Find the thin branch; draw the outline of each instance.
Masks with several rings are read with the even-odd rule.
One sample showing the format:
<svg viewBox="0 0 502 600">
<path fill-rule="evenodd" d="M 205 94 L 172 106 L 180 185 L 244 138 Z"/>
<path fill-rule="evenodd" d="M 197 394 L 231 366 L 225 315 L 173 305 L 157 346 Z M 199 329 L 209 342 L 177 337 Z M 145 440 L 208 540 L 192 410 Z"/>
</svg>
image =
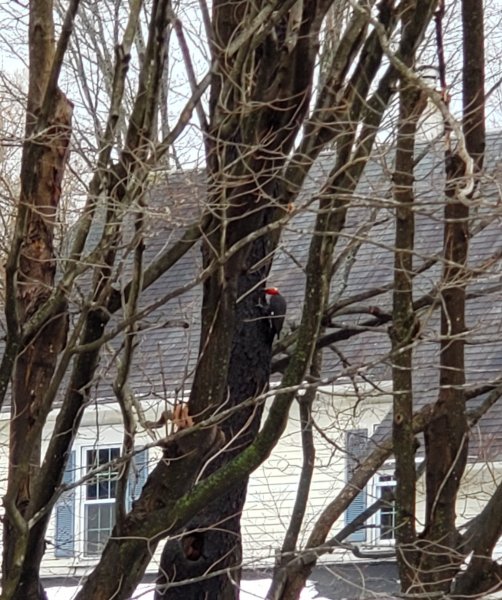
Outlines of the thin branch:
<svg viewBox="0 0 502 600">
<path fill-rule="evenodd" d="M 181 51 L 186 70 L 191 91 L 193 98 L 198 92 L 198 85 L 191 58 L 191 54 L 184 33 L 182 24 L 179 18 L 171 10 L 171 21 L 175 31 Z M 200 100 L 196 105 L 196 109 L 201 129 L 205 138 L 208 132 L 208 124 L 204 110 Z"/>
</svg>

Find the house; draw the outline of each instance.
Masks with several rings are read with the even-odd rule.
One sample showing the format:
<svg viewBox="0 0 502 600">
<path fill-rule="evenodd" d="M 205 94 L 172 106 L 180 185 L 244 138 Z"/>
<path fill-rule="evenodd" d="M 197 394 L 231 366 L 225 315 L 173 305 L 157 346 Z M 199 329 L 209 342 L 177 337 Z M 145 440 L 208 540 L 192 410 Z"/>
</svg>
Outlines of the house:
<svg viewBox="0 0 502 600">
<path fill-rule="evenodd" d="M 391 432 L 390 408 L 392 399 L 390 343 L 386 321 L 377 319 L 391 307 L 391 294 L 388 284 L 392 281 L 394 264 L 393 252 L 394 236 L 389 190 L 392 161 L 386 167 L 368 164 L 365 183 L 358 188 L 359 206 L 351 213 L 343 235 L 341 256 L 346 248 L 345 263 L 339 271 L 341 277 L 334 280 L 332 293 L 340 308 L 334 315 L 335 327 L 327 332 L 332 341 L 323 356 L 323 377 L 327 384 L 320 386 L 314 420 L 320 433 L 317 438 L 319 467 L 315 475 L 306 522 L 306 536 L 320 509 L 341 490 L 354 463 Z M 466 312 L 469 331 L 466 347 L 467 393 L 478 386 L 499 380 L 502 374 L 501 330 L 502 322 L 500 184 L 502 180 L 502 144 L 500 134 L 492 134 L 487 143 L 486 178 L 479 191 L 477 204 L 472 216 L 469 262 L 471 268 Z M 416 249 L 415 268 L 420 272 L 414 279 L 414 299 L 425 301 L 418 312 L 423 330 L 414 350 L 414 401 L 417 408 L 436 399 L 438 384 L 438 304 L 425 302 L 429 294 L 433 297 L 441 277 L 442 207 L 438 201 L 443 185 L 440 160 L 432 152 L 423 157 L 416 170 Z M 300 449 L 293 460 L 293 445 L 299 448 L 298 424 L 293 416 L 281 448 L 251 479 L 244 521 L 244 542 L 256 558 L 263 550 L 259 543 L 252 546 L 254 521 L 246 520 L 251 511 L 264 522 L 263 533 L 270 541 L 270 558 L 281 543 L 293 504 L 301 461 Z M 458 522 L 468 522 L 478 514 L 502 479 L 502 407 L 498 401 L 471 431 L 468 463 L 457 505 Z M 367 560 L 383 556 L 393 543 L 394 510 L 391 504 L 378 510 L 364 528 L 352 535 L 348 541 L 357 544 L 357 554 Z M 276 257 L 274 283 L 297 302 L 295 273 L 302 265 L 304 230 L 291 227 L 285 253 Z M 395 485 L 393 460 L 388 460 L 346 511 L 345 521 L 335 524 L 334 533 Z M 327 558 L 334 561 L 359 560 L 349 548 L 335 549 Z M 423 478 L 418 483 L 417 519 L 423 522 L 425 493 Z M 274 486 L 266 504 L 263 489 L 270 480 Z M 469 408 L 479 406 L 485 395 L 469 401 Z M 364 209 L 364 204 L 381 206 L 376 214 Z M 376 223 L 369 229 L 362 217 L 366 213 Z M 345 304 L 348 298 L 358 298 L 357 303 Z M 416 461 L 421 463 L 423 451 L 419 450 Z M 359 328 L 358 335 L 346 337 Z M 496 552 L 502 553 L 500 541 Z"/>
<path fill-rule="evenodd" d="M 388 331 L 384 316 L 390 304 L 390 284 L 393 273 L 393 230 L 391 190 L 392 160 L 388 148 L 379 147 L 367 168 L 337 247 L 338 269 L 332 288 L 333 302 L 337 307 L 326 333 L 331 339 L 324 351 L 322 380 L 313 412 L 317 451 L 316 464 L 303 535 L 304 541 L 319 511 L 343 487 L 355 463 L 390 430 L 391 387 Z M 468 389 L 500 379 L 502 367 L 500 188 L 502 181 L 502 135 L 493 135 L 488 145 L 487 175 L 479 191 L 480 200 L 473 212 L 468 313 L 467 375 Z M 142 320 L 135 363 L 129 383 L 143 407 L 145 421 L 155 421 L 166 407 L 187 396 L 197 355 L 200 290 L 194 286 Z M 254 568 L 273 564 L 291 513 L 302 461 L 299 419 L 295 405 L 287 430 L 274 453 L 251 477 L 243 519 L 244 567 Z M 87 481 L 65 493 L 57 504 L 48 534 L 48 548 L 44 562 L 43 576 L 82 576 L 93 564 L 113 525 L 115 486 L 112 471 L 103 471 L 95 480 Z M 121 418 L 110 384 L 115 353 L 112 347 L 103 355 L 91 404 L 87 407 L 64 480 L 77 481 L 89 470 L 119 456 L 122 439 Z M 441 275 L 442 213 L 442 171 L 437 149 L 428 148 L 416 168 L 417 207 L 416 266 L 419 272 L 414 281 L 416 298 L 426 298 L 435 288 Z M 315 165 L 297 203 L 299 209 L 286 228 L 269 277 L 289 301 L 286 331 L 298 320 L 302 301 L 305 263 L 314 210 L 309 201 L 333 163 L 333 156 L 326 152 Z M 469 460 L 458 508 L 459 519 L 467 521 L 477 514 L 502 476 L 502 407 L 497 402 L 473 430 Z M 179 229 L 200 211 L 206 197 L 201 173 L 170 175 L 167 182 L 156 186 L 151 204 L 148 244 L 148 254 L 152 258 L 177 237 Z M 434 399 L 437 392 L 437 304 L 424 301 L 420 313 L 422 336 L 415 349 L 416 407 Z M 393 545 L 394 512 L 392 504 L 378 510 L 367 527 L 354 533 L 350 539 L 366 557 L 379 556 Z M 202 262 L 197 248 L 192 249 L 171 271 L 148 289 L 142 302 L 147 306 L 174 289 L 188 285 Z M 392 459 L 385 464 L 347 510 L 344 522 L 334 524 L 334 532 L 395 484 Z M 137 454 L 129 494 L 131 500 L 138 495 L 156 455 L 155 449 Z M 0 414 L 1 451 L 5 452 L 9 415 Z M 349 549 L 337 549 L 327 558 L 338 561 L 355 560 Z M 285 356 L 274 356 L 274 379 L 278 377 Z M 155 434 L 145 427 L 137 443 L 150 442 Z M 127 279 L 127 264 L 116 280 Z M 1 481 L 7 479 L 4 453 Z M 54 421 L 51 415 L 47 427 L 48 433 Z M 155 558 L 149 569 L 157 571 Z"/>
</svg>

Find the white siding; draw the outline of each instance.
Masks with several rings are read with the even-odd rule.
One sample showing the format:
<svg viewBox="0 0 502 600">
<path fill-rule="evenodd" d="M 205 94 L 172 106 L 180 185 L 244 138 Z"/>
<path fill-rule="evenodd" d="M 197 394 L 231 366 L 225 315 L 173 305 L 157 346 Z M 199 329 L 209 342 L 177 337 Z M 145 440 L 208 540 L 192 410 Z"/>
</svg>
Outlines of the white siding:
<svg viewBox="0 0 502 600">
<path fill-rule="evenodd" d="M 302 456 L 298 407 L 294 405 L 287 429 L 270 458 L 251 476 L 242 524 L 245 567 L 272 564 L 276 553 L 280 548 L 292 513 L 302 462 Z M 320 393 L 314 410 L 316 455 L 316 465 L 304 525 L 300 539 L 300 545 L 305 544 L 316 518 L 324 507 L 334 499 L 345 483 L 345 472 L 346 456 L 343 449 L 346 431 L 358 427 L 366 427 L 371 435 L 374 426 L 382 420 L 389 408 L 389 398 L 370 394 L 357 398 L 349 387 L 344 387 Z M 343 518 L 332 528 L 334 532 L 344 526 Z M 345 554 L 338 552 L 338 556 Z"/>
<path fill-rule="evenodd" d="M 276 552 L 280 549 L 291 515 L 302 465 L 302 456 L 298 408 L 295 404 L 292 410 L 287 429 L 270 458 L 251 476 L 242 523 L 245 569 L 273 564 Z M 343 448 L 346 430 L 363 427 L 371 433 L 390 408 L 390 397 L 371 393 L 357 397 L 346 387 L 337 387 L 319 394 L 314 411 L 316 455 L 316 466 L 304 525 L 300 539 L 300 546 L 305 544 L 316 518 L 324 507 L 335 498 L 345 482 L 346 457 Z M 87 411 L 74 447 L 79 465 L 84 449 L 97 443 L 106 446 L 122 443 L 122 432 L 119 409 L 110 405 L 98 405 Z M 460 522 L 467 521 L 479 513 L 481 505 L 486 502 L 502 474 L 502 464 L 468 464 L 457 508 Z M 71 558 L 56 558 L 50 542 L 54 537 L 54 520 L 47 531 L 48 548 L 43 565 L 43 576 L 58 576 L 83 575 L 96 561 L 83 555 L 83 539 L 79 532 L 83 531 L 82 491 L 76 489 L 75 520 L 77 525 L 75 543 L 75 556 Z M 8 415 L 2 414 L 0 422 L 0 491 L 4 494 L 7 480 Z M 344 550 L 326 556 L 330 560 L 354 560 L 353 556 Z M 423 519 L 423 480 L 419 485 L 418 518 Z M 162 543 L 148 571 L 156 572 Z M 333 534 L 344 525 L 343 516 L 333 528 Z M 371 484 L 368 488 L 368 504 L 373 500 Z M 152 450 L 150 463 L 152 468 L 156 461 Z M 147 437 L 139 439 L 139 443 L 150 441 Z M 148 415 L 153 421 L 156 415 Z M 53 424 L 48 423 L 48 432 Z"/>
</svg>

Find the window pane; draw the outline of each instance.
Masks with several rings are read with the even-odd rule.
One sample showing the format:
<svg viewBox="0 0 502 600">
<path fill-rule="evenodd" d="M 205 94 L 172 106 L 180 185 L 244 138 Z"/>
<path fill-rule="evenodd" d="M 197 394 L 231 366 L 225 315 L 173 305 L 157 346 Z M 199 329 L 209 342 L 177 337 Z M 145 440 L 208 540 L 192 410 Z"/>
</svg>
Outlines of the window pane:
<svg viewBox="0 0 502 600">
<path fill-rule="evenodd" d="M 381 539 L 394 539 L 394 513 L 392 509 L 386 511 L 381 510 Z"/>
<path fill-rule="evenodd" d="M 88 506 L 87 519 L 87 528 L 90 530 L 94 530 L 99 529 L 99 512 L 96 506 Z"/>
<path fill-rule="evenodd" d="M 106 473 L 101 473 L 103 474 L 99 474 L 98 487 L 98 498 L 101 499 L 108 499 L 110 498 L 109 493 L 108 481 L 107 480 L 103 480 L 103 476 L 108 476 L 108 474 Z"/>
<path fill-rule="evenodd" d="M 379 511 L 380 525 L 380 539 L 386 540 L 390 540 L 394 539 L 395 519 L 395 503 L 391 502 Z M 379 476 L 379 482 L 392 482 L 392 485 L 384 485 L 380 486 L 380 498 L 384 495 L 393 492 L 395 488 L 395 484 L 392 476 Z"/>
<path fill-rule="evenodd" d="M 113 505 L 108 505 L 101 510 L 101 516 L 100 529 L 103 531 L 108 531 L 108 533 L 111 533 L 112 525 L 112 510 L 110 510 Z"/>
<path fill-rule="evenodd" d="M 94 450 L 88 450 L 87 453 L 87 459 L 86 461 L 87 465 L 87 469 L 88 471 L 95 466 L 96 460 L 96 451 Z"/>
<path fill-rule="evenodd" d="M 86 484 L 85 503 L 85 524 L 84 545 L 85 555 L 95 555 L 101 553 L 103 547 L 110 535 L 115 521 L 115 506 L 113 501 L 105 502 L 116 497 L 116 479 L 118 475 L 118 469 L 110 467 L 98 473 Z M 86 451 L 85 457 L 86 463 L 85 467 L 88 473 L 93 469 L 108 465 L 112 461 L 120 457 L 120 448 L 100 448 Z"/>
<path fill-rule="evenodd" d="M 86 498 L 89 500 L 93 500 L 97 498 L 97 491 L 96 484 L 93 482 L 86 484 Z"/>
<path fill-rule="evenodd" d="M 98 536 L 100 536 L 96 530 L 88 531 L 88 535 L 86 543 L 85 554 L 88 555 L 93 555 L 100 554 L 100 548 Z"/>
<path fill-rule="evenodd" d="M 86 500 L 105 500 L 114 498 L 116 494 L 116 478 L 118 474 L 118 470 L 114 468 L 97 473 L 95 477 L 86 484 Z M 87 463 L 86 468 L 88 472 L 96 468 L 101 467 L 120 457 L 120 448 L 103 448 L 96 450 L 88 450 L 86 454 Z"/>
<path fill-rule="evenodd" d="M 85 517 L 85 555 L 91 555 L 99 554 L 111 533 L 115 519 L 115 508 L 114 503 L 107 503 L 105 504 L 90 504 L 86 506 Z"/>
</svg>

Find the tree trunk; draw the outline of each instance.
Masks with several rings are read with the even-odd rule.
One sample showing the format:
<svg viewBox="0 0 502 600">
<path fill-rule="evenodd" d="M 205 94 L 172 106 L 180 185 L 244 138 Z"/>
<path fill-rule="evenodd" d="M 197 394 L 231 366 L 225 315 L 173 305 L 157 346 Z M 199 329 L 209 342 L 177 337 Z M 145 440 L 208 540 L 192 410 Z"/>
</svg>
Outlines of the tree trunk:
<svg viewBox="0 0 502 600">
<path fill-rule="evenodd" d="M 447 158 L 446 188 L 447 202 L 445 209 L 444 250 L 445 264 L 442 281 L 440 379 L 439 395 L 430 424 L 425 428 L 426 470 L 426 525 L 420 541 L 421 559 L 420 563 L 421 589 L 428 592 L 447 592 L 463 558 L 456 550 L 458 543 L 458 533 L 456 529 L 456 500 L 461 480 L 466 464 L 468 448 L 468 429 L 464 395 L 465 381 L 464 347 L 465 325 L 465 287 L 467 282 L 466 265 L 468 245 L 468 226 L 469 208 L 456 198 L 466 166 L 457 154 Z"/>
<path fill-rule="evenodd" d="M 399 123 L 394 177 L 394 197 L 396 202 L 395 249 L 393 305 L 393 325 L 390 330 L 392 346 L 393 416 L 393 442 L 396 465 L 396 537 L 397 555 L 402 592 L 406 592 L 414 580 L 417 554 L 415 545 L 416 535 L 415 518 L 416 484 L 415 454 L 417 445 L 412 427 L 413 413 L 413 387 L 412 376 L 414 343 L 420 329 L 413 308 L 413 260 L 415 225 L 413 207 L 414 199 L 413 182 L 415 134 L 418 120 L 426 104 L 426 97 L 403 77 L 401 81 Z"/>
<path fill-rule="evenodd" d="M 37 140 L 38 149 L 32 152 L 26 152 L 25 159 L 31 163 L 23 166 L 35 181 L 23 186 L 21 196 L 28 209 L 25 225 L 17 223 L 26 233 L 21 249 L 18 278 L 18 316 L 23 321 L 29 319 L 48 298 L 53 287 L 56 267 L 53 246 L 54 225 L 61 192 L 61 182 L 66 163 L 70 134 L 72 106 L 62 93 L 58 93 L 47 129 L 42 139 Z M 52 404 L 52 399 L 46 396 L 59 354 L 65 344 L 67 328 L 67 316 L 65 310 L 41 328 L 17 358 L 12 389 L 9 477 L 7 496 L 13 502 L 12 510 L 24 515 L 32 494 L 32 481 L 39 468 L 42 428 Z M 36 574 L 45 546 L 44 537 L 42 533 L 35 556 L 30 556 L 31 567 L 21 576 L 18 598 L 37 598 L 40 585 Z M 19 535 L 19 527 L 14 524 L 13 513 L 7 508 L 4 530 L 5 553 L 3 570 L 5 576 L 11 576 L 17 570 L 12 568 L 14 556 L 21 548 L 15 540 Z"/>
<path fill-rule="evenodd" d="M 224 494 L 193 519 L 178 536 L 166 542 L 162 556 L 156 600 L 179 600 L 189 598 L 205 598 L 209 600 L 235 600 L 238 596 L 242 554 L 240 530 L 240 518 L 246 495 L 247 478 L 240 486 Z M 228 398 L 224 405 L 225 409 L 238 406 L 244 401 L 258 396 L 267 389 L 270 370 L 271 348 L 271 329 L 262 307 L 264 302 L 263 287 L 268 268 L 251 269 L 268 254 L 267 240 L 262 238 L 254 243 L 248 259 L 247 270 L 239 279 L 238 297 L 243 297 L 236 307 L 236 324 L 228 373 Z M 253 441 L 258 430 L 263 406 L 259 404 L 240 409 L 223 421 L 220 427 L 228 444 L 206 464 L 201 475 L 206 476 L 214 472 L 239 453 Z M 203 578 L 195 583 L 178 585 L 192 578 Z M 223 572 L 217 576 L 211 572 Z"/>
<path fill-rule="evenodd" d="M 477 185 L 477 176 L 483 164 L 485 147 L 485 75 L 484 71 L 485 59 L 484 12 L 482 3 L 462 0 L 463 49 L 463 126 L 467 149 L 474 162 L 476 174 L 474 181 Z M 472 551 L 472 558 L 466 570 L 457 579 L 454 589 L 454 595 L 462 597 L 480 595 L 484 593 L 495 592 L 501 588 L 502 569 L 491 557 L 502 530 L 502 522 L 499 516 L 502 495 L 500 487 L 493 495 L 480 516 L 480 522 L 476 527 L 471 539 L 466 535 L 467 548 L 463 552 Z"/>
<path fill-rule="evenodd" d="M 464 53 L 463 76 L 463 127 L 467 151 L 474 160 L 474 173 L 469 173 L 464 158 L 453 152 L 446 153 L 446 196 L 444 245 L 445 263 L 442 286 L 440 384 L 439 396 L 431 422 L 425 431 L 427 469 L 426 524 L 422 539 L 420 572 L 424 591 L 449 592 L 464 556 L 456 527 L 456 498 L 467 459 L 468 439 L 465 399 L 464 339 L 466 330 L 465 319 L 465 289 L 469 275 L 466 268 L 469 234 L 469 202 L 476 185 L 476 171 L 482 167 L 484 148 L 484 45 L 482 4 L 462 2 L 463 18 Z M 481 581 L 490 579 L 485 560 L 477 558 L 470 563 L 468 576 L 462 578 L 465 583 L 479 567 L 475 578 Z M 473 549 L 485 556 L 487 548 L 482 545 Z M 466 194 L 461 188 L 471 184 L 470 192 Z"/>
<path fill-rule="evenodd" d="M 41 114 L 54 56 L 54 27 L 51 0 L 30 3 L 29 35 L 30 41 L 30 63 L 25 140 L 23 150 L 21 172 L 21 191 L 15 230 L 6 267 L 6 315 L 9 331 L 21 335 L 22 327 L 48 298 L 53 288 L 56 268 L 54 248 L 54 229 L 61 193 L 61 185 L 68 156 L 73 106 L 59 90 L 54 93 L 48 114 Z M 25 562 L 28 537 L 27 509 L 32 495 L 33 480 L 40 466 L 41 437 L 43 425 L 53 402 L 46 395 L 59 354 L 66 341 L 67 315 L 64 307 L 62 312 L 40 328 L 32 339 L 27 340 L 16 361 L 12 387 L 10 435 L 10 457 L 4 526 L 3 587 L 4 598 L 31 599 L 45 598 L 37 572 L 45 549 L 44 531 L 40 532 L 37 544 Z"/>
<path fill-rule="evenodd" d="M 265 224 L 284 199 L 275 194 L 281 174 L 309 103 L 316 53 L 316 40 L 328 2 L 297 3 L 295 15 L 299 16 L 297 32 L 292 14 L 285 13 L 279 23 L 286 33 L 282 36 L 272 30 L 255 45 L 242 47 L 237 53 L 231 52 L 232 41 L 239 37 L 248 18 L 254 17 L 257 6 L 241 0 L 232 4 L 219 1 L 213 3 L 213 50 L 214 66 L 211 88 L 209 134 L 207 138 L 208 196 L 214 223 L 204 247 L 204 261 L 221 260 L 225 251 Z M 190 413 L 196 420 L 221 408 L 233 407 L 262 393 L 266 388 L 270 372 L 271 346 L 270 327 L 261 307 L 265 304 L 263 289 L 269 267 L 269 261 L 262 262 L 274 248 L 264 238 L 227 259 L 217 274 L 205 281 L 202 314 L 202 331 L 198 365 L 189 400 Z M 246 494 L 247 478 L 237 489 L 220 497 L 192 520 L 179 539 L 170 540 L 165 546 L 159 579 L 160 584 L 203 576 L 203 581 L 189 586 L 164 587 L 158 591 L 157 598 L 171 599 L 193 597 L 235 600 L 239 591 L 227 574 L 210 577 L 206 573 L 228 568 L 238 583 L 241 562 L 240 517 Z M 258 430 L 262 407 L 257 406 L 238 411 L 222 423 L 221 428 L 230 442 L 226 449 L 211 460 L 201 475 L 207 476 L 238 454 L 252 442 Z M 291 47 L 285 52 L 289 32 Z M 270 7 L 266 2 L 261 8 L 265 12 Z"/>
</svg>

